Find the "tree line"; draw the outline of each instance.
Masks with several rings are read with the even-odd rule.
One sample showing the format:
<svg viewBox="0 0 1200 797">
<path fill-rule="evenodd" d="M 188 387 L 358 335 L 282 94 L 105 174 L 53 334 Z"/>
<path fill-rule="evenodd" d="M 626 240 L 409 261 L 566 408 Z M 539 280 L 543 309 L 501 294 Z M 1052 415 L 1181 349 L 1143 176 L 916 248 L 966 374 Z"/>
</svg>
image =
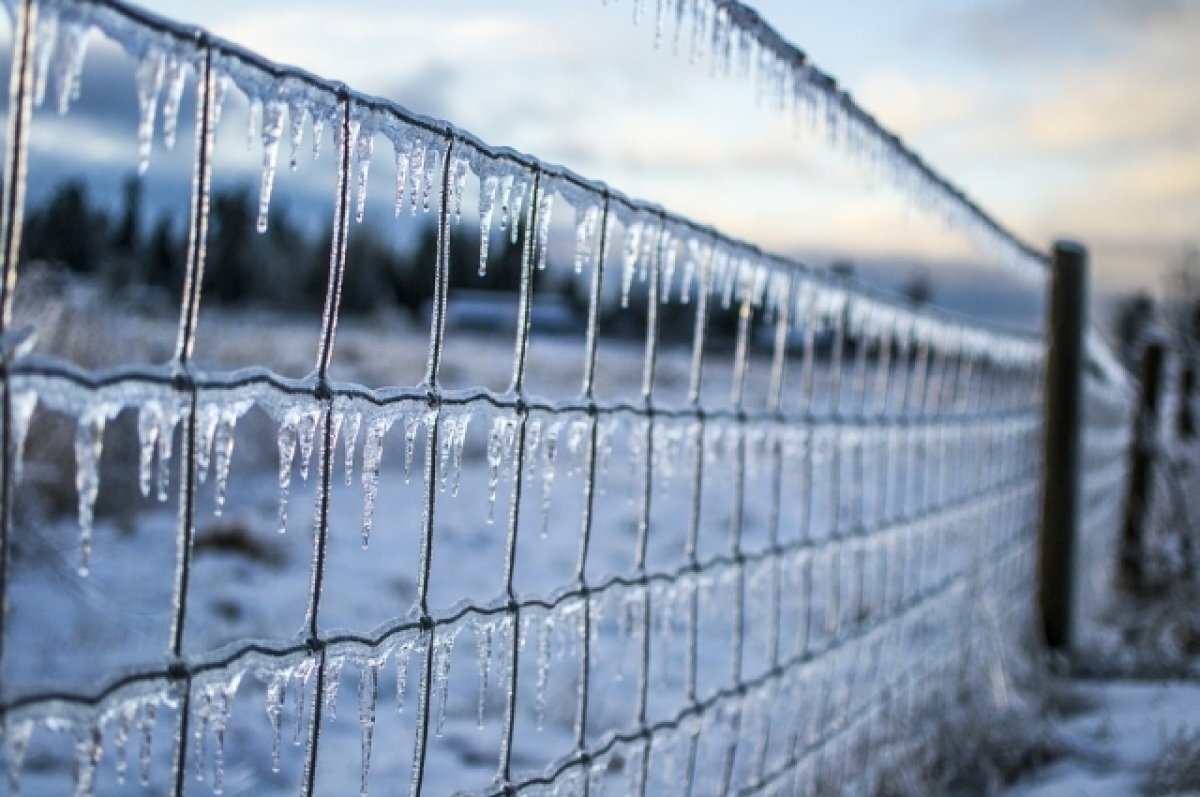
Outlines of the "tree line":
<svg viewBox="0 0 1200 797">
<path fill-rule="evenodd" d="M 164 302 L 176 301 L 182 290 L 188 230 L 166 210 L 147 222 L 143 182 L 132 176 L 124 181 L 118 206 L 113 212 L 94 200 L 85 183 L 76 179 L 60 184 L 44 202 L 30 207 L 24 225 L 22 256 L 25 261 L 42 261 L 95 280 L 116 293 L 134 286 L 160 293 Z M 202 288 L 206 302 L 229 306 L 267 306 L 284 311 L 309 312 L 319 309 L 325 298 L 332 233 L 328 228 L 318 233 L 308 231 L 280 200 L 273 203 L 266 232 L 257 232 L 257 197 L 250 184 L 215 190 L 211 200 L 206 262 Z M 433 295 L 437 249 L 436 223 L 422 223 L 408 248 L 401 247 L 370 222 L 355 225 L 349 239 L 340 311 L 352 315 L 364 315 L 395 307 L 419 315 Z M 451 227 L 450 248 L 451 297 L 456 289 L 516 293 L 521 287 L 521 247 L 502 235 L 492 235 L 486 275 L 478 275 L 479 236 L 476 226 Z M 587 320 L 588 279 L 535 269 L 535 295 L 554 293 L 582 329 Z M 644 335 L 647 312 L 645 293 L 635 293 L 628 308 L 620 308 L 615 301 L 602 305 L 600 322 L 605 335 Z M 692 307 L 673 302 L 658 309 L 659 334 L 666 341 L 688 342 L 693 334 Z M 736 333 L 736 308 L 710 307 L 710 337 L 718 346 Z"/>
</svg>

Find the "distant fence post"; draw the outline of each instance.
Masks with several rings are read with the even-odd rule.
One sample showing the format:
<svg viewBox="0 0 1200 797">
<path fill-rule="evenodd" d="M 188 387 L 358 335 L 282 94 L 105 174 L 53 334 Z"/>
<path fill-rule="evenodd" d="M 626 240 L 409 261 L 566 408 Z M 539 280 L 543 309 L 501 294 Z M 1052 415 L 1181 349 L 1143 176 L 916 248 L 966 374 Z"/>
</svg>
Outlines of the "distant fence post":
<svg viewBox="0 0 1200 797">
<path fill-rule="evenodd" d="M 1060 240 L 1054 244 L 1051 272 L 1047 324 L 1048 344 L 1045 365 L 1044 463 L 1045 469 L 1040 518 L 1037 605 L 1045 643 L 1052 649 L 1068 649 L 1072 640 L 1074 564 L 1080 500 L 1080 450 L 1083 415 L 1083 377 L 1085 361 L 1084 333 L 1087 321 L 1087 252 L 1081 245 Z"/>
<path fill-rule="evenodd" d="M 1150 507 L 1150 500 L 1157 438 L 1156 431 L 1159 417 L 1166 346 L 1159 340 L 1150 340 L 1144 348 L 1139 371 L 1140 398 L 1135 422 L 1133 451 L 1120 552 L 1119 575 L 1121 585 L 1127 590 L 1140 591 L 1145 585 L 1143 540 Z"/>
<path fill-rule="evenodd" d="M 1196 427 L 1193 404 L 1195 394 L 1196 366 L 1189 351 L 1185 356 L 1180 375 L 1179 400 L 1179 409 L 1177 421 L 1177 435 L 1182 440 L 1189 441 L 1196 435 Z"/>
</svg>

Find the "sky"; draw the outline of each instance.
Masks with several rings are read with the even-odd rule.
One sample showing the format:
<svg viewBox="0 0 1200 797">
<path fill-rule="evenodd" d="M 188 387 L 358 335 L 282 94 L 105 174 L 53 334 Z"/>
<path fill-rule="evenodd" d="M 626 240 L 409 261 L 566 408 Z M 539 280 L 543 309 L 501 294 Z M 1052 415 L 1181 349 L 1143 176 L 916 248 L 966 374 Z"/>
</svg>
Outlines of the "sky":
<svg viewBox="0 0 1200 797">
<path fill-rule="evenodd" d="M 985 265 L 963 235 L 920 213 L 903 194 L 869 174 L 810 130 L 757 101 L 750 82 L 714 75 L 706 63 L 690 63 L 686 44 L 675 54 L 670 30 L 655 47 L 655 0 L 642 0 L 642 20 L 633 25 L 633 0 L 461 0 L 451 3 L 362 0 L 356 3 L 260 0 L 160 1 L 147 4 L 160 13 L 208 29 L 277 61 L 293 64 L 463 127 L 490 143 L 513 146 L 772 249 L 817 262 L 845 259 L 896 268 L 955 269 L 969 278 Z M 1056 237 L 1075 237 L 1091 249 L 1097 282 L 1104 291 L 1162 287 L 1163 274 L 1187 244 L 1200 242 L 1200 24 L 1200 4 L 1186 0 L 985 0 L 968 4 L 947 0 L 813 2 L 809 0 L 763 0 L 751 4 L 882 123 L 1025 241 L 1045 250 Z M 129 134 L 92 143 L 87 155 L 128 160 Z M 79 156 L 78 138 L 64 133 L 59 144 Z"/>
</svg>

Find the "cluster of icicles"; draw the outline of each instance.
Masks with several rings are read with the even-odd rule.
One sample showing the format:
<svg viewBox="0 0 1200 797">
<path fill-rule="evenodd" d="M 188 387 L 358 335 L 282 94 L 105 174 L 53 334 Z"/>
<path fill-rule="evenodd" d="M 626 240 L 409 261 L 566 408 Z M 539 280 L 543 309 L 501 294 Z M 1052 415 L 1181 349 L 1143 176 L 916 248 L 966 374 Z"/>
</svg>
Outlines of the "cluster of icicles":
<svg viewBox="0 0 1200 797">
<path fill-rule="evenodd" d="M 506 153 L 494 153 L 449 126 L 416 125 L 391 108 L 350 99 L 347 130 L 336 94 L 293 74 L 277 78 L 235 56 L 213 48 L 217 116 L 232 83 L 249 99 L 251 139 L 261 139 L 263 159 L 258 226 L 265 230 L 281 140 L 287 131 L 295 169 L 307 124 L 317 155 L 326 124 L 347 137 L 352 174 L 341 177 L 356 181 L 356 219 L 365 212 L 368 175 L 377 133 L 392 142 L 397 164 L 395 212 L 442 209 L 460 218 L 468 173 L 477 176 L 481 274 L 486 272 L 493 221 L 516 240 L 523 226 L 535 238 L 528 250 L 540 270 L 549 265 L 551 219 L 558 197 L 574 211 L 574 270 L 619 267 L 619 301 L 627 307 L 635 282 L 646 283 L 659 302 L 692 302 L 703 291 L 726 308 L 737 304 L 792 329 L 834 329 L 880 350 L 886 345 L 1009 366 L 1026 366 L 1041 357 L 1041 342 L 993 332 L 866 294 L 695 228 L 661 212 L 605 196 L 594 186 L 558 172 L 539 171 Z M 79 93 L 88 37 L 97 27 L 137 58 L 136 78 L 140 115 L 137 131 L 140 169 L 148 167 L 157 120 L 165 147 L 174 146 L 182 92 L 202 56 L 193 42 L 144 28 L 104 4 L 42 3 L 36 29 L 35 101 L 43 100 L 52 76 L 61 113 Z M 142 493 L 166 499 L 174 431 L 191 413 L 190 403 L 169 388 L 96 391 L 51 388 L 43 392 L 34 387 L 14 393 L 14 432 L 20 442 L 38 400 L 73 416 L 77 422 L 75 446 L 81 539 L 81 572 L 87 573 L 105 425 L 125 407 L 137 404 Z M 208 394 L 197 405 L 195 452 L 199 480 L 215 479 L 217 512 L 223 504 L 237 420 L 258 400 L 279 424 L 280 529 L 286 527 L 288 494 L 295 458 L 306 479 L 314 449 L 325 452 L 314 440 L 323 408 L 311 398 L 290 402 L 227 391 Z M 463 446 L 472 414 L 467 408 L 435 413 L 405 405 L 377 408 L 337 402 L 330 417 L 331 442 L 344 441 L 349 482 L 357 439 L 362 433 L 363 543 L 369 542 L 385 434 L 403 418 L 406 470 L 411 468 L 418 433 L 440 423 L 439 486 L 457 493 Z M 556 470 L 559 423 L 530 428 L 528 472 L 541 472 L 544 515 Z M 515 422 L 497 418 L 488 443 L 490 521 L 498 483 L 515 447 Z M 587 435 L 578 422 L 565 429 L 568 453 L 578 454 Z M 606 424 L 598 439 L 608 441 L 613 425 Z"/>
<path fill-rule="evenodd" d="M 355 482 L 357 462 L 362 493 L 361 545 L 369 547 L 387 439 L 394 428 L 402 429 L 404 480 L 411 481 L 417 461 L 424 461 L 426 489 L 458 497 L 469 429 L 476 416 L 490 421 L 485 452 L 487 477 L 485 521 L 494 524 L 500 486 L 521 477 L 539 499 L 541 535 L 547 535 L 556 478 L 586 476 L 605 490 L 614 445 L 619 438 L 627 441 L 630 473 L 643 473 L 648 456 L 656 481 L 665 492 L 696 458 L 702 425 L 695 419 L 664 419 L 653 425 L 644 417 L 618 412 L 593 420 L 578 412 L 536 414 L 525 423 L 523 442 L 517 417 L 513 412 L 477 409 L 478 403 L 432 409 L 422 397 L 377 403 L 355 396 L 337 395 L 330 406 L 328 437 L 320 433 L 325 404 L 310 394 L 288 394 L 269 384 L 255 383 L 234 388 L 204 388 L 197 393 L 192 444 L 196 479 L 202 484 L 212 479 L 215 515 L 224 511 L 238 423 L 252 407 L 260 407 L 275 422 L 278 457 L 278 532 L 288 528 L 290 491 L 295 472 L 308 481 L 327 455 L 332 469 L 340 444 L 344 483 L 349 486 Z M 19 485 L 28 428 L 38 406 L 73 419 L 80 544 L 79 573 L 90 572 L 95 504 L 101 488 L 101 464 L 107 424 L 125 411 L 136 412 L 139 445 L 138 482 L 142 495 L 164 502 L 171 498 L 172 459 L 183 427 L 192 425 L 192 398 L 167 385 L 129 380 L 94 390 L 61 376 L 12 375 L 12 427 L 14 479 Z M 703 426 L 705 459 L 711 466 L 743 449 L 752 481 L 777 448 L 786 464 L 800 463 L 810 444 L 818 458 L 826 457 L 832 441 L 849 450 L 882 438 L 879 434 L 832 420 L 809 427 L 770 419 L 747 424 L 733 419 L 711 419 Z M 939 451 L 962 436 L 960 429 L 926 424 L 913 431 Z M 594 471 L 585 473 L 594 440 Z"/>
<path fill-rule="evenodd" d="M 1021 278 L 1039 285 L 1046 272 L 1045 261 L 987 215 L 863 109 L 834 79 L 820 70 L 749 7 L 729 0 L 632 0 L 634 23 L 638 25 L 646 9 L 653 4 L 654 43 L 660 47 L 666 38 L 675 52 L 685 46 L 693 63 L 708 60 L 714 75 L 739 77 L 753 86 L 760 101 L 796 119 L 800 124 L 826 136 L 830 144 L 842 148 L 868 172 L 891 183 L 929 215 L 942 219 L 951 229 L 963 231 L 979 248 Z"/>
<path fill-rule="evenodd" d="M 189 769 L 198 783 L 210 779 L 213 793 L 223 793 L 226 734 L 231 722 L 236 693 L 249 672 L 264 684 L 264 709 L 271 732 L 271 769 L 280 772 L 285 735 L 298 747 L 310 742 L 313 701 L 321 700 L 323 722 L 336 722 L 340 686 L 347 666 L 358 672 L 358 718 L 361 736 L 361 794 L 367 795 L 381 673 L 389 665 L 394 671 L 396 712 L 403 716 L 415 699 L 418 717 L 428 712 L 428 727 L 439 737 L 443 735 L 450 698 L 451 664 L 456 642 L 464 630 L 471 631 L 475 641 L 476 724 L 483 729 L 490 705 L 500 710 L 511 700 L 514 635 L 523 655 L 532 656 L 534 678 L 532 707 L 538 731 L 544 728 L 548 709 L 547 693 L 552 663 L 583 656 L 583 638 L 589 627 L 593 647 L 601 635 L 619 635 L 622 652 L 611 677 L 622 681 L 634 667 L 642 635 L 652 633 L 676 652 L 667 659 L 683 662 L 686 614 L 697 599 L 700 606 L 731 605 L 741 583 L 736 567 L 683 576 L 679 581 L 607 590 L 587 599 L 567 596 L 548 608 L 525 608 L 517 636 L 513 615 L 505 611 L 492 614 L 471 614 L 428 630 L 408 628 L 390 634 L 377 644 L 333 643 L 324 652 L 323 694 L 313 695 L 319 658 L 302 652 L 272 660 L 254 652 L 221 668 L 192 677 L 188 748 Z M 97 769 L 107 749 L 119 783 L 130 777 L 130 748 L 136 750 L 135 775 L 147 786 L 155 775 L 154 735 L 164 712 L 177 712 L 183 703 L 179 685 L 149 681 L 122 688 L 93 708 L 59 703 L 47 713 L 9 716 L 2 731 L 9 795 L 20 793 L 21 771 L 32 734 L 39 726 L 52 733 L 70 733 L 76 737 L 75 795 L 87 797 L 94 793 Z M 752 581 L 752 593 L 766 599 L 771 568 L 759 567 Z M 417 765 L 426 723 L 415 721 L 413 766 Z M 664 663 L 659 676 L 666 684 L 669 671 Z"/>
<path fill-rule="evenodd" d="M 613 195 L 607 214 L 603 187 L 507 151 L 494 151 L 444 122 L 416 122 L 391 105 L 350 95 L 348 121 L 337 93 L 309 78 L 284 72 L 279 78 L 238 56 L 213 47 L 215 127 L 230 86 L 237 86 L 249 103 L 249 141 L 261 141 L 262 159 L 258 227 L 265 228 L 284 133 L 291 143 L 290 167 L 298 168 L 306 126 L 310 132 L 313 156 L 318 157 L 325 127 L 335 130 L 338 147 L 348 147 L 351 174 L 343 176 L 355 182 L 355 217 L 361 221 L 366 209 L 367 183 L 377 135 L 390 141 L 397 162 L 394 213 L 440 210 L 443 191 L 449 193 L 451 215 L 461 218 L 468 175 L 473 173 L 478 183 L 477 207 L 481 239 L 479 273 L 486 273 L 492 226 L 496 223 L 516 241 L 522 224 L 536 220 L 536 265 L 544 270 L 549 262 L 549 235 L 557 196 L 575 211 L 575 271 L 597 264 L 602 238 L 620 262 L 621 302 L 627 304 L 635 276 L 645 281 L 653 270 L 660 280 L 659 300 L 688 302 L 695 290 L 707 288 L 727 306 L 734 300 L 777 314 L 794 300 L 793 320 L 805 319 L 818 306 L 827 318 L 849 304 L 851 314 L 892 316 L 895 326 L 914 325 L 913 334 L 942 340 L 939 346 L 1005 355 L 1000 349 L 1033 345 L 965 327 L 958 322 L 917 314 L 897 303 L 856 294 L 841 283 L 822 283 L 814 276 L 799 280 L 811 290 L 789 291 L 797 265 L 771 257 L 652 208 Z M 52 73 L 61 113 L 79 96 L 86 44 L 94 29 L 101 30 L 137 59 L 136 88 L 140 112 L 137 133 L 140 171 L 148 167 L 157 120 L 165 148 L 174 147 L 183 90 L 188 79 L 194 79 L 203 56 L 190 35 L 186 40 L 144 28 L 103 4 L 80 5 L 66 0 L 44 4 L 37 19 L 35 101 L 42 101 Z M 623 241 L 611 241 L 620 228 Z"/>
</svg>

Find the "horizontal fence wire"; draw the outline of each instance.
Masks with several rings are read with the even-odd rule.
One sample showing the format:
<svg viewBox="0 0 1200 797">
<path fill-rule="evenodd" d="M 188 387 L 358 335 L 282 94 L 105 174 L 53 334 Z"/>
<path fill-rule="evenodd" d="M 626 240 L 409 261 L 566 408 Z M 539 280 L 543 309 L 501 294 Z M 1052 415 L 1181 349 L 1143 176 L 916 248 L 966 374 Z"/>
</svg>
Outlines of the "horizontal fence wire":
<svg viewBox="0 0 1200 797">
<path fill-rule="evenodd" d="M 174 358 L 164 366 L 91 368 L 7 346 L 3 357 L 3 602 L 10 613 L 32 598 L 11 586 L 15 541 L 28 532 L 11 509 L 25 484 L 20 469 L 36 425 L 64 430 L 73 443 L 79 522 L 75 583 L 104 575 L 92 549 L 111 540 L 93 533 L 97 497 L 112 474 L 102 458 L 122 429 L 135 430 L 141 492 L 177 505 L 170 591 L 171 629 L 153 656 L 88 674 L 86 688 L 12 685 L 8 674 L 32 666 L 2 631 L 0 721 L 13 794 L 30 751 L 66 733 L 76 793 L 96 792 L 100 763 L 110 757 L 123 779 L 130 745 L 151 791 L 183 793 L 193 771 L 221 791 L 228 744 L 253 732 L 278 772 L 285 714 L 301 751 L 289 782 L 305 794 L 320 792 L 339 721 L 333 715 L 344 672 L 357 674 L 362 792 L 375 769 L 408 770 L 388 793 L 555 794 L 792 794 L 871 790 L 931 745 L 929 718 L 998 675 L 1030 621 L 1041 434 L 1042 338 L 897 300 L 854 281 L 823 275 L 527 155 L 489 146 L 463 132 L 121 3 L 16 0 L 4 198 L 5 299 L 15 290 L 29 121 L 52 73 L 63 112 L 73 101 L 88 37 L 101 32 L 137 62 L 142 158 L 149 155 L 156 113 L 175 114 L 188 81 L 198 89 L 188 252 Z M 334 129 L 337 149 L 329 272 L 314 370 L 306 379 L 287 379 L 265 368 L 204 371 L 193 364 L 205 261 L 215 132 L 230 87 L 244 94 L 264 143 L 264 209 L 283 131 Z M 311 560 L 302 631 L 192 650 L 199 484 L 211 479 L 219 509 L 230 484 L 235 434 L 252 423 L 268 424 L 278 458 L 279 530 L 288 530 L 298 471 L 312 492 Z M 397 204 L 433 215 L 438 235 L 426 364 L 418 384 L 382 386 L 332 380 L 343 280 L 376 134 L 392 142 L 399 169 Z M 496 217 L 522 249 L 509 388 L 444 386 L 452 229 L 469 178 L 478 184 L 481 236 Z M 373 509 L 404 477 L 380 467 L 385 446 L 400 446 L 417 479 L 417 555 L 395 565 L 413 582 L 412 603 L 385 603 L 387 620 L 340 630 L 328 622 L 330 552 L 347 525 L 334 467 L 340 444 L 348 480 L 359 462 L 363 548 L 400 529 Z M 564 203 L 573 212 L 576 269 L 589 287 L 579 388 L 546 395 L 529 388 L 537 272 L 571 268 L 548 243 Z M 479 472 L 488 519 L 504 539 L 489 569 L 501 585 L 487 600 L 437 600 L 437 552 L 459 553 L 444 522 L 465 467 Z M 596 389 L 605 296 L 644 297 L 636 398 L 602 399 Z M 572 571 L 552 586 L 524 590 L 518 560 L 566 485 L 578 490 Z M 1089 385 L 1086 490 L 1101 493 L 1121 478 L 1114 454 L 1127 446 L 1127 388 Z M 442 736 L 452 697 L 477 685 L 480 726 L 487 710 L 497 729 L 478 763 L 449 772 Z M 686 305 L 695 318 L 690 342 L 672 346 L 660 338 L 658 312 Z M 597 571 L 598 552 L 621 532 L 631 539 L 631 564 L 615 572 Z M 409 706 L 399 720 L 375 711 L 385 677 Z M 675 364 L 686 374 L 686 396 L 662 399 L 659 374 Z M 530 753 L 556 715 L 562 747 L 542 761 Z M 463 672 L 454 643 L 465 629 L 475 640 L 478 672 Z M 405 749 L 371 747 L 390 722 L 404 724 Z M 264 682 L 257 723 L 239 713 L 254 678 Z M 1113 539 L 1099 511 L 1085 523 L 1087 539 Z M 724 309 L 736 314 L 736 330 L 721 340 L 713 319 Z M 619 476 L 633 510 L 602 487 Z M 463 464 L 470 438 L 481 446 L 476 465 Z M 709 363 L 730 361 L 714 390 Z M 548 696 L 554 677 L 574 687 Z M 661 556 L 663 538 L 679 539 L 679 547 Z"/>
</svg>

